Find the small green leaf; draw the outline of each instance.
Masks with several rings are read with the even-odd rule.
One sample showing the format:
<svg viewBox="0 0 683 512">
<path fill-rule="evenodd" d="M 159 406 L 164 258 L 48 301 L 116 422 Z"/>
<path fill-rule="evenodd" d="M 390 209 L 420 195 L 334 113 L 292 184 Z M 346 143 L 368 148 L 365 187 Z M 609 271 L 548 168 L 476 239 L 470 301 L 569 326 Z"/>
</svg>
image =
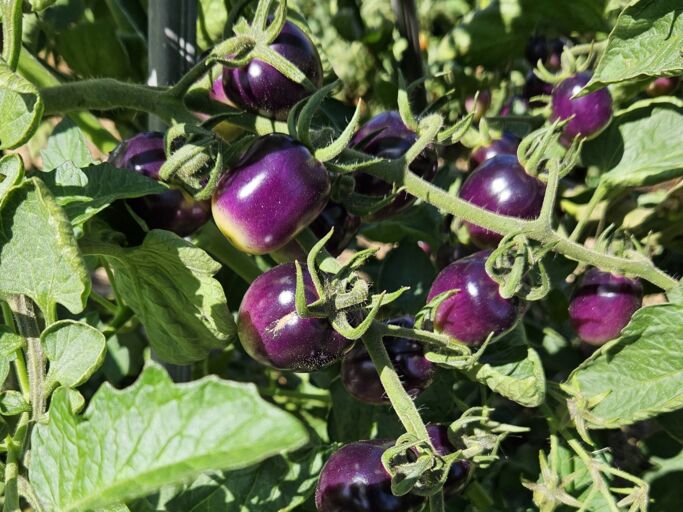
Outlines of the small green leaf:
<svg viewBox="0 0 683 512">
<path fill-rule="evenodd" d="M 9 390 L 0 393 L 0 415 L 7 416 L 12 416 L 20 414 L 23 412 L 31 411 L 31 406 L 24 398 L 22 394 L 17 391 Z"/>
<path fill-rule="evenodd" d="M 623 330 L 620 338 L 604 346 L 572 373 L 563 387 L 571 393 L 581 397 L 585 401 L 601 395 L 607 395 L 588 411 L 584 411 L 590 428 L 615 428 L 683 407 L 683 354 L 680 349 L 683 332 L 683 306 L 671 304 L 663 304 L 644 308 L 636 312 L 631 321 Z"/>
<path fill-rule="evenodd" d="M 133 310 L 144 325 L 150 344 L 161 360 L 178 364 L 188 363 L 205 358 L 210 350 L 223 348 L 236 329 L 222 286 L 213 276 L 221 267 L 202 250 L 170 232 L 159 230 L 150 231 L 141 246 L 128 249 L 106 244 L 98 244 L 85 251 L 106 257 L 114 272 L 116 285 L 122 298 Z"/>
<path fill-rule="evenodd" d="M 95 394 L 83 417 L 73 416 L 65 388 L 59 388 L 53 396 L 47 424 L 36 424 L 31 440 L 32 454 L 29 470 L 31 482 L 44 509 L 65 512 L 78 512 L 100 508 L 144 496 L 164 486 L 188 481 L 206 471 L 244 468 L 274 455 L 297 449 L 307 442 L 307 432 L 298 420 L 260 398 L 254 385 L 224 381 L 211 377 L 185 384 L 175 385 L 161 367 L 153 365 L 145 369 L 137 382 L 126 390 L 118 391 L 106 384 Z"/>
<path fill-rule="evenodd" d="M 16 148 L 28 141 L 37 128 L 43 114 L 44 106 L 35 86 L 22 77 L 12 72 L 5 62 L 0 60 L 0 149 Z"/>
<path fill-rule="evenodd" d="M 78 127 L 68 118 L 64 118 L 54 129 L 48 140 L 47 148 L 41 152 L 44 171 L 55 169 L 66 162 L 70 162 L 77 167 L 86 167 L 94 162 L 92 156 Z"/>
<path fill-rule="evenodd" d="M 83 310 L 90 288 L 90 280 L 68 220 L 42 181 L 33 178 L 9 190 L 0 202 L 0 295 L 23 294 L 32 298 L 44 312 L 59 302 L 72 313 L 78 313 Z"/>
<path fill-rule="evenodd" d="M 24 177 L 24 166 L 20 155 L 16 154 L 11 154 L 5 156 L 0 159 L 0 198 L 2 198 L 10 188 L 19 184 Z"/>
<path fill-rule="evenodd" d="M 24 338 L 16 334 L 7 326 L 0 326 L 0 359 L 14 360 L 16 351 L 24 347 L 25 346 L 25 342 Z"/>
<path fill-rule="evenodd" d="M 601 173 L 601 181 L 606 187 L 617 188 L 653 185 L 683 175 L 683 109 L 673 103 L 658 102 L 644 104 L 615 117 L 607 129 L 596 138 L 586 143 L 582 153 L 582 158 L 587 165 L 596 166 Z"/>
<path fill-rule="evenodd" d="M 58 204 L 63 207 L 74 226 L 81 225 L 108 206 L 116 200 L 139 197 L 150 194 L 159 194 L 168 190 L 165 186 L 134 171 L 123 169 L 118 169 L 107 163 L 86 167 L 80 169 L 69 162 L 61 165 L 52 172 L 46 173 L 41 176 L 47 186 L 53 193 Z"/>
<path fill-rule="evenodd" d="M 524 325 L 520 323 L 515 329 L 494 343 L 490 344 L 479 361 L 472 370 L 466 371 L 469 377 L 488 386 L 492 390 L 522 405 L 529 407 L 535 407 L 543 403 L 545 399 L 546 385 L 545 376 L 541 360 L 536 351 L 528 345 Z"/>
<path fill-rule="evenodd" d="M 676 76 L 683 73 L 683 17 L 681 17 L 681 5 L 679 0 L 640 0 L 627 7 L 621 14 L 607 41 L 607 46 L 596 66 L 591 82 L 583 89 L 587 92 L 596 90 L 608 84 L 651 77 L 666 76 Z"/>
<path fill-rule="evenodd" d="M 87 324 L 70 320 L 64 320 L 55 323 L 48 327 L 41 335 L 41 341 L 50 364 L 46 379 L 46 386 L 49 390 L 56 382 L 73 389 L 85 382 L 100 366 L 105 358 L 106 342 L 104 335 L 97 329 Z"/>
</svg>

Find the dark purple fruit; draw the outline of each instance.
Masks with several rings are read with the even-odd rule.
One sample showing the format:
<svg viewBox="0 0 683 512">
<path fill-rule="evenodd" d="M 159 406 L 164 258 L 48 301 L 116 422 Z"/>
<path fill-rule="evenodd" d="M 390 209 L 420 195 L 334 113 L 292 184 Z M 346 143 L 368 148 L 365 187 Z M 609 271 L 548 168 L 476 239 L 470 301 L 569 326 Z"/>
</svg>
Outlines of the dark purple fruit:
<svg viewBox="0 0 683 512">
<path fill-rule="evenodd" d="M 212 200 L 213 218 L 222 232 L 238 248 L 251 254 L 263 254 L 282 248 L 322 212 L 328 200 L 331 185 L 326 169 L 303 144 L 285 135 L 271 134 L 256 139 L 239 161 L 222 178 Z"/>
<path fill-rule="evenodd" d="M 255 58 L 245 66 L 240 68 L 225 68 L 223 74 L 223 83 L 226 97 L 235 104 L 251 112 L 259 113 L 270 118 L 285 120 L 291 107 L 310 94 L 305 87 L 289 79 L 267 63 Z M 286 21 L 281 32 L 269 47 L 287 59 L 303 72 L 314 86 L 321 87 L 323 79 L 322 65 L 316 47 L 304 32 L 293 23 Z"/>
<path fill-rule="evenodd" d="M 519 163 L 516 156 L 510 155 L 498 155 L 486 161 L 469 174 L 460 190 L 459 195 L 462 199 L 488 210 L 506 215 L 527 219 L 532 219 L 538 216 L 542 205 L 545 187 L 541 181 L 527 173 Z M 476 225 L 467 223 L 472 240 L 481 247 L 495 246 L 502 239 L 501 235 Z"/>
<path fill-rule="evenodd" d="M 492 140 L 489 144 L 475 148 L 470 155 L 470 168 L 475 168 L 484 162 L 494 157 L 502 154 L 511 155 L 516 155 L 519 141 L 515 136 L 505 132 L 502 137 L 503 138 Z"/>
<path fill-rule="evenodd" d="M 334 227 L 334 232 L 330 240 L 326 243 L 325 247 L 332 255 L 337 256 L 353 241 L 361 226 L 361 218 L 357 216 L 350 214 L 343 205 L 329 201 L 322 213 L 311 223 L 310 227 L 314 234 L 320 239 L 324 236 Z"/>
<path fill-rule="evenodd" d="M 434 324 L 435 331 L 445 333 L 469 345 L 476 346 L 482 344 L 491 333 L 500 334 L 512 328 L 518 320 L 521 308 L 517 299 L 505 299 L 500 296 L 498 284 L 487 275 L 484 264 L 491 251 L 481 251 L 451 263 L 438 274 L 428 294 L 427 301 L 430 301 L 440 294 L 452 290 L 459 290 L 456 294 L 443 301 L 437 309 Z"/>
<path fill-rule="evenodd" d="M 564 48 L 567 44 L 567 40 L 559 38 L 549 40 L 544 36 L 534 36 L 530 38 L 525 51 L 525 55 L 530 65 L 536 67 L 539 59 L 546 68 L 552 71 L 560 69 L 561 65 L 561 58 Z"/>
<path fill-rule="evenodd" d="M 590 73 L 583 72 L 563 80 L 552 92 L 552 119 L 566 119 L 573 116 L 564 129 L 564 142 L 568 143 L 578 136 L 590 137 L 596 135 L 607 126 L 612 116 L 612 99 L 608 90 L 604 88 L 581 97 L 572 99 L 591 79 Z"/>
<path fill-rule="evenodd" d="M 261 275 L 251 284 L 243 298 L 238 315 L 238 335 L 243 347 L 251 357 L 263 364 L 278 369 L 305 372 L 315 371 L 337 361 L 354 344 L 335 331 L 327 319 L 298 317 L 295 307 L 296 273 L 294 264 L 289 263 L 277 266 Z M 303 270 L 307 303 L 311 303 L 319 298 L 308 273 L 304 265 Z"/>
<path fill-rule="evenodd" d="M 680 83 L 680 77 L 658 77 L 649 84 L 646 89 L 646 93 L 651 97 L 656 97 L 670 95 L 676 90 Z"/>
<path fill-rule="evenodd" d="M 490 90 L 484 90 L 479 92 L 476 102 L 474 96 L 467 97 L 465 101 L 465 108 L 468 113 L 474 112 L 474 120 L 479 121 L 487 112 L 491 104 L 492 97 Z"/>
<path fill-rule="evenodd" d="M 401 158 L 417 139 L 417 135 L 405 125 L 396 111 L 389 111 L 377 115 L 364 124 L 352 139 L 351 144 L 353 148 L 368 154 L 389 159 Z M 354 174 L 356 185 L 355 190 L 359 193 L 371 196 L 384 197 L 391 193 L 392 186 L 384 181 L 364 173 L 358 172 Z M 430 181 L 435 176 L 437 168 L 437 156 L 434 147 L 428 147 L 411 163 L 410 170 L 424 179 Z M 372 221 L 390 217 L 404 210 L 414 202 L 415 198 L 402 191 L 391 203 L 369 217 Z"/>
<path fill-rule="evenodd" d="M 191 234 L 208 221 L 210 217 L 210 203 L 206 201 L 196 201 L 187 193 L 179 189 L 170 189 L 160 194 L 147 196 L 128 200 L 128 204 L 139 217 L 143 219 L 150 229 L 163 229 L 172 231 L 181 236 L 186 236 Z M 135 171 L 155 180 L 159 180 L 159 171 L 166 159 L 163 134 L 156 132 L 144 132 L 122 142 L 110 155 L 108 161 L 116 167 Z"/>
<path fill-rule="evenodd" d="M 467 484 L 474 468 L 470 462 L 466 460 L 458 460 L 452 464 L 444 488 L 444 492 L 446 496 L 452 496 L 462 491 Z M 428 425 L 427 430 L 431 441 L 434 448 L 439 455 L 445 456 L 456 451 L 456 449 L 450 441 L 448 437 L 448 427 L 444 425 Z"/>
<path fill-rule="evenodd" d="M 617 337 L 630 320 L 633 313 L 641 307 L 642 303 L 643 289 L 639 280 L 616 275 L 593 268 L 587 271 L 581 280 L 571 300 L 569 307 L 569 317 L 574 328 L 581 339 L 587 343 L 594 345 L 601 345 L 608 341 Z"/>
<path fill-rule="evenodd" d="M 346 445 L 332 455 L 322 469 L 316 490 L 315 500 L 317 512 L 417 512 L 422 509 L 425 499 L 415 495 L 394 496 L 391 491 L 391 478 L 382 463 L 381 457 L 385 449 L 391 446 L 391 441 L 374 440 L 357 442 Z"/>
<path fill-rule="evenodd" d="M 532 72 L 529 72 L 526 78 L 522 93 L 522 95 L 529 103 L 530 107 L 535 108 L 543 106 L 543 102 L 537 101 L 532 101 L 532 98 L 539 96 L 550 96 L 553 91 L 553 87 L 551 84 L 547 83 L 542 80 Z"/>
<path fill-rule="evenodd" d="M 424 356 L 423 347 L 417 342 L 403 338 L 385 337 L 384 343 L 390 358 L 408 394 L 414 398 L 431 384 L 434 372 L 434 366 Z M 355 398 L 363 402 L 374 404 L 383 404 L 389 402 L 379 378 L 377 370 L 363 344 L 358 344 L 342 359 L 341 374 L 342 382 L 346 390 Z M 412 327 L 414 322 L 410 317 L 404 317 L 387 321 L 387 323 L 407 327 Z"/>
</svg>

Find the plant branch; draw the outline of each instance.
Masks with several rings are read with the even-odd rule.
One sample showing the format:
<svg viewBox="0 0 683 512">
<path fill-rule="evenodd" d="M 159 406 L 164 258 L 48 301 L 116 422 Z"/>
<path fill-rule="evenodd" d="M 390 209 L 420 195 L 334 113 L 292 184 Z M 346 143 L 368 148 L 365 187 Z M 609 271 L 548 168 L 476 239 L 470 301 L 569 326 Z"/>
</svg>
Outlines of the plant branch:
<svg viewBox="0 0 683 512">
<path fill-rule="evenodd" d="M 585 227 L 589 220 L 592 213 L 608 192 L 607 188 L 602 185 L 598 185 L 593 194 L 589 202 L 582 213 L 581 217 L 571 234 L 568 240 L 577 241 L 580 237 Z"/>
<path fill-rule="evenodd" d="M 4 499 L 3 512 L 21 512 L 18 487 L 19 467 L 19 463 L 27 435 L 29 420 L 29 413 L 24 413 L 20 416 L 14 436 L 7 438 L 7 450 L 8 450 L 4 476 Z"/>
</svg>

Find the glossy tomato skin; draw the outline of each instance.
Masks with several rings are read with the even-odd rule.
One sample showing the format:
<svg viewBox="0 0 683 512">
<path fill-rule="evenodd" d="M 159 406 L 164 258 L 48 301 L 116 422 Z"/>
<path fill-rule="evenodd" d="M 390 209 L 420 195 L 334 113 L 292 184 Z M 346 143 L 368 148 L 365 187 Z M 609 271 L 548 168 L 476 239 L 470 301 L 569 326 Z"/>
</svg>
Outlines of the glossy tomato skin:
<svg viewBox="0 0 683 512">
<path fill-rule="evenodd" d="M 305 372 L 315 371 L 334 362 L 350 349 L 353 343 L 336 332 L 327 319 L 315 318 L 302 318 L 297 315 L 295 307 L 296 271 L 293 263 L 287 263 L 273 268 L 255 279 L 244 296 L 238 312 L 238 336 L 243 347 L 251 357 L 263 364 L 278 369 Z M 305 266 L 303 266 L 306 298 L 309 304 L 319 298 Z"/>
<path fill-rule="evenodd" d="M 569 315 L 571 323 L 581 339 L 590 345 L 601 345 L 617 337 L 630 320 L 634 312 L 642 306 L 643 287 L 639 280 L 613 274 L 593 268 L 585 273 L 572 298 L 569 307 Z"/>
<path fill-rule="evenodd" d="M 485 209 L 506 215 L 527 219 L 531 219 L 537 217 L 541 209 L 545 187 L 541 181 L 534 177 L 529 175 L 519 163 L 516 156 L 510 155 L 498 155 L 486 161 L 469 174 L 459 192 L 460 198 Z M 502 236 L 484 228 L 468 223 L 468 227 L 472 240 L 481 247 L 495 246 L 501 240 Z"/>
<path fill-rule="evenodd" d="M 431 384 L 435 370 L 434 365 L 425 358 L 423 348 L 418 342 L 402 338 L 386 337 L 384 343 L 390 358 L 408 394 L 414 398 Z M 342 359 L 341 374 L 341 380 L 346 390 L 356 399 L 363 402 L 373 404 L 384 404 L 389 402 L 378 375 L 377 370 L 363 344 L 358 344 Z M 411 328 L 414 324 L 413 319 L 409 317 L 403 317 L 387 321 L 387 323 Z"/>
<path fill-rule="evenodd" d="M 282 248 L 323 211 L 330 193 L 330 180 L 324 165 L 316 160 L 304 145 L 285 135 L 271 134 L 256 139 L 238 162 L 221 179 L 212 199 L 213 218 L 222 232 L 238 248 L 251 254 L 263 254 Z"/>
<path fill-rule="evenodd" d="M 555 87 L 552 94 L 552 119 L 565 119 L 574 116 L 564 128 L 563 142 L 568 143 L 578 136 L 590 137 L 596 135 L 605 128 L 612 118 L 612 99 L 609 91 L 605 88 L 581 97 L 572 99 L 573 95 L 579 92 L 591 79 L 590 73 L 582 72 L 564 80 Z"/>
<path fill-rule="evenodd" d="M 150 229 L 163 229 L 172 231 L 181 236 L 186 236 L 192 234 L 210 219 L 210 203 L 206 201 L 196 201 L 188 194 L 178 189 L 170 189 L 160 194 L 152 195 L 128 200 L 128 204 L 139 217 L 143 219 Z M 159 177 L 159 171 L 166 159 L 163 134 L 156 132 L 143 132 L 122 142 L 110 155 L 108 161 L 116 167 L 132 170 L 158 181 Z"/>
<path fill-rule="evenodd" d="M 430 301 L 442 293 L 452 290 L 460 291 L 442 302 L 437 309 L 434 324 L 435 331 L 445 333 L 471 346 L 480 346 L 491 333 L 500 334 L 512 328 L 520 318 L 521 306 L 517 298 L 505 299 L 500 296 L 498 284 L 487 275 L 484 264 L 491 251 L 478 252 L 450 264 L 438 274 L 428 294 L 427 301 Z"/>
<path fill-rule="evenodd" d="M 391 441 L 375 440 L 357 442 L 346 445 L 332 455 L 322 469 L 316 490 L 315 500 L 317 512 L 419 512 L 426 499 L 415 495 L 394 496 L 391 491 L 391 481 L 390 476 L 382 464 L 381 457 L 384 450 L 392 445 Z"/>
<path fill-rule="evenodd" d="M 504 133 L 501 138 L 492 140 L 489 144 L 475 148 L 470 155 L 470 168 L 473 169 L 490 159 L 502 154 L 511 155 L 516 155 L 519 141 L 516 137 L 508 133 Z"/>
<path fill-rule="evenodd" d="M 322 212 L 312 223 L 310 227 L 313 232 L 318 238 L 322 238 L 334 227 L 334 232 L 332 236 L 325 246 L 328 251 L 334 256 L 338 256 L 354 239 L 360 228 L 361 224 L 361 218 L 348 212 L 343 205 L 330 201 Z"/>
<path fill-rule="evenodd" d="M 444 488 L 444 492 L 446 496 L 451 496 L 457 494 L 462 491 L 467 484 L 475 467 L 467 460 L 459 460 L 452 464 Z M 450 441 L 448 437 L 448 427 L 445 425 L 436 425 L 432 424 L 427 426 L 427 430 L 431 441 L 434 448 L 439 455 L 445 456 L 456 451 L 456 449 Z"/>
<path fill-rule="evenodd" d="M 351 147 L 368 154 L 389 159 L 401 158 L 417 139 L 417 135 L 405 125 L 396 111 L 389 111 L 377 115 L 364 124 L 351 140 Z M 364 173 L 357 172 L 354 176 L 356 184 L 355 191 L 365 195 L 383 197 L 389 194 L 392 189 L 391 185 L 379 179 Z M 411 164 L 410 170 L 427 181 L 431 181 L 435 176 L 437 168 L 437 155 L 435 149 L 429 145 Z M 379 220 L 391 217 L 404 210 L 414 202 L 416 198 L 404 192 L 398 195 L 391 203 L 368 217 L 369 220 Z"/>
<path fill-rule="evenodd" d="M 286 77 L 270 65 L 259 59 L 254 59 L 242 68 L 223 68 L 223 83 L 225 94 L 230 101 L 246 110 L 279 120 L 286 120 L 290 108 L 310 94 L 303 85 L 298 84 Z M 284 57 L 300 69 L 317 89 L 322 86 L 323 78 L 322 64 L 316 47 L 306 34 L 292 22 L 286 21 L 281 32 L 271 44 L 270 48 Z"/>
</svg>

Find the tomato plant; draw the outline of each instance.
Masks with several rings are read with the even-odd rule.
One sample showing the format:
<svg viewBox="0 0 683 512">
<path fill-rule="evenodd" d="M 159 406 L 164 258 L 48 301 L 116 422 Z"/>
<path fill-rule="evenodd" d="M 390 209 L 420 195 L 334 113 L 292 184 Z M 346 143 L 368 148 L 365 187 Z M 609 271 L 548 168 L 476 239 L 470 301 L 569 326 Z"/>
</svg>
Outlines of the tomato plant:
<svg viewBox="0 0 683 512">
<path fill-rule="evenodd" d="M 0 86 L 0 498 L 4 512 L 296 511 L 300 512 L 679 511 L 683 505 L 680 468 L 683 463 L 683 285 L 683 98 L 683 23 L 680 0 L 423 0 L 314 2 L 301 0 L 130 0 L 1 0 Z"/>
</svg>

